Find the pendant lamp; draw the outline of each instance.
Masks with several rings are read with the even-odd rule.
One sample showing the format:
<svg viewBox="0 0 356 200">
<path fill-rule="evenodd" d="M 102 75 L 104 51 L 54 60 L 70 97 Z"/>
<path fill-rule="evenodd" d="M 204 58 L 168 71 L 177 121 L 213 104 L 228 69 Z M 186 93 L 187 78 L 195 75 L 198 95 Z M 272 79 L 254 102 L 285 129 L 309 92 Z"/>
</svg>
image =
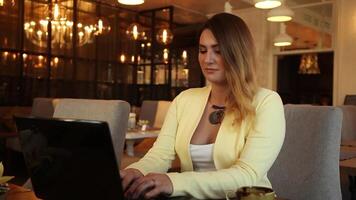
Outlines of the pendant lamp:
<svg viewBox="0 0 356 200">
<path fill-rule="evenodd" d="M 139 5 L 144 3 L 144 0 L 119 0 L 117 1 L 121 4 L 128 5 Z"/>
<path fill-rule="evenodd" d="M 271 9 L 268 13 L 267 16 L 267 20 L 273 22 L 284 22 L 292 20 L 293 15 L 294 17 L 294 12 L 289 8 L 285 5 L 283 5 L 276 8 Z"/>
<path fill-rule="evenodd" d="M 269 9 L 277 7 L 281 5 L 282 4 L 280 0 L 254 0 L 254 5 L 256 8 L 265 9 Z"/>
<path fill-rule="evenodd" d="M 287 34 L 286 31 L 286 27 L 284 23 L 281 23 L 280 26 L 280 33 L 274 40 L 274 46 L 280 47 L 285 46 L 289 46 L 291 45 L 293 41 L 292 37 Z"/>
</svg>

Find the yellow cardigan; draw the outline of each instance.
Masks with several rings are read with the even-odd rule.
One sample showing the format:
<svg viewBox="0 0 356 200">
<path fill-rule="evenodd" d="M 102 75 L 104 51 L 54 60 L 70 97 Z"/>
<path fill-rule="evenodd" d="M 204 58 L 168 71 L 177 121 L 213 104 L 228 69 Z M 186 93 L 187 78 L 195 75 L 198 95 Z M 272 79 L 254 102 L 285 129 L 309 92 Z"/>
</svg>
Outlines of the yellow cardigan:
<svg viewBox="0 0 356 200">
<path fill-rule="evenodd" d="M 213 159 L 217 171 L 205 172 L 194 172 L 193 166 L 189 149 L 190 140 L 200 120 L 207 102 L 210 93 L 211 87 L 189 89 L 183 92 L 174 99 L 167 113 L 166 118 L 160 133 L 154 145 L 146 155 L 139 161 L 126 168 L 136 168 L 145 175 L 152 172 L 159 173 L 165 173 L 170 167 L 172 162 L 177 154 L 181 162 L 181 173 L 167 173 L 173 184 L 173 192 L 172 196 L 191 196 L 201 199 L 208 198 L 212 199 L 217 198 L 224 198 L 241 187 L 246 186 L 263 186 L 272 187 L 267 177 L 267 172 L 275 160 L 283 144 L 285 133 L 285 122 L 283 104 L 278 94 L 270 90 L 260 88 L 255 97 L 253 103 L 256 109 L 256 117 L 253 125 L 246 120 L 239 125 L 233 125 L 233 114 L 226 114 L 223 120 L 217 135 L 213 151 Z"/>
</svg>

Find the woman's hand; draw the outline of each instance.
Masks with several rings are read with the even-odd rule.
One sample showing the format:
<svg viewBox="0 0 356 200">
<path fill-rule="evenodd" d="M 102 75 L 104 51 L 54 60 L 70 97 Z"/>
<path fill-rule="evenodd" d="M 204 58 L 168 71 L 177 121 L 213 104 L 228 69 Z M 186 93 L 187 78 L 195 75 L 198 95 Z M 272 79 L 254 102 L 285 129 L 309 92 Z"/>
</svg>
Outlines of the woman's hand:
<svg viewBox="0 0 356 200">
<path fill-rule="evenodd" d="M 149 199 L 155 198 L 159 196 L 168 196 L 173 193 L 173 188 L 172 183 L 168 176 L 165 174 L 150 173 L 145 176 L 140 178 L 135 181 L 125 193 L 125 196 L 134 199 L 142 198 Z"/>
<path fill-rule="evenodd" d="M 135 182 L 134 181 L 140 178 L 141 177 L 143 177 L 143 175 L 139 170 L 131 168 L 127 168 L 129 169 L 121 170 L 120 169 L 120 174 L 122 181 L 123 191 L 126 191 L 131 184 Z"/>
</svg>

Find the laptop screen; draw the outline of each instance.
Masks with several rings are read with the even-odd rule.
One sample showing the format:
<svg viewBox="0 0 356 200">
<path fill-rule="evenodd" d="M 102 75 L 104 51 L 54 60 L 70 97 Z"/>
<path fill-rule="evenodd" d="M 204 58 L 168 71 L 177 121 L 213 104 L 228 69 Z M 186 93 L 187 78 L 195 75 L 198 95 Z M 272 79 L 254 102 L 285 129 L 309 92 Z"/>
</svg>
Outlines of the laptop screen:
<svg viewBox="0 0 356 200">
<path fill-rule="evenodd" d="M 25 161 L 30 175 L 36 196 L 43 199 L 103 199 L 124 199 L 122 189 L 119 173 L 119 166 L 116 162 L 112 143 L 107 122 L 80 120 L 71 120 L 51 118 L 19 117 L 15 117 L 15 120 Z"/>
</svg>

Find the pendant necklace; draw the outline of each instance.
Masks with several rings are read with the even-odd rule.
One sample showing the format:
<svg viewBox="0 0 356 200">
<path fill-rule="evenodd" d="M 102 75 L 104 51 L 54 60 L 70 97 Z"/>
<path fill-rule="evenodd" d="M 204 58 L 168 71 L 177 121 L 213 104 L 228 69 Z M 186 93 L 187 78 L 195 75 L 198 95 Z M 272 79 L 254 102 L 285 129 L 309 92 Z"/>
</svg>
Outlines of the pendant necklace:
<svg viewBox="0 0 356 200">
<path fill-rule="evenodd" d="M 209 115 L 209 122 L 214 125 L 219 124 L 221 123 L 224 117 L 225 106 L 218 106 L 213 104 L 212 107 L 215 111 L 211 112 Z"/>
</svg>

